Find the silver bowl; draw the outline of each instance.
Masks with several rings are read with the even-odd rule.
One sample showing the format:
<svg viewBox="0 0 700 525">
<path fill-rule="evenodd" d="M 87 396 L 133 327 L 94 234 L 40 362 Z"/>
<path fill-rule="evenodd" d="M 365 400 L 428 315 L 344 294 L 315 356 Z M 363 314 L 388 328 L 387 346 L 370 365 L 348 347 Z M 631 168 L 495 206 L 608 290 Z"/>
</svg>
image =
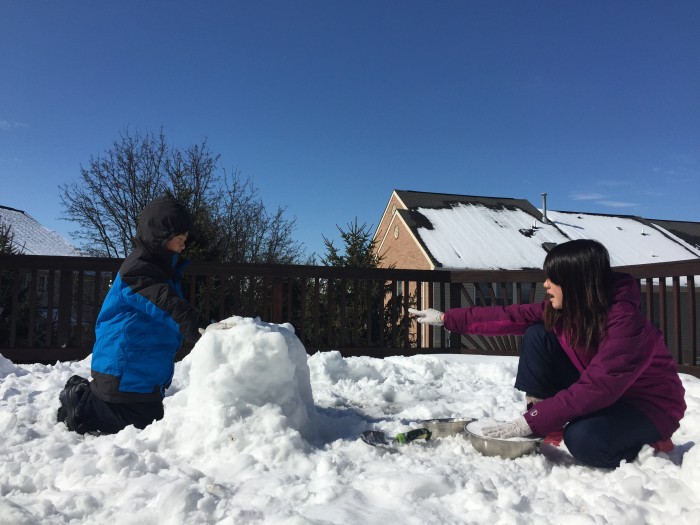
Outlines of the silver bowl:
<svg viewBox="0 0 700 525">
<path fill-rule="evenodd" d="M 465 432 L 475 449 L 485 456 L 494 456 L 506 459 L 514 459 L 540 451 L 539 450 L 542 438 L 533 437 L 531 438 L 522 438 L 506 439 L 486 437 L 480 434 L 477 430 L 481 428 L 478 421 L 474 421 L 465 425 Z"/>
<path fill-rule="evenodd" d="M 466 425 L 476 420 L 472 418 L 465 419 L 461 418 L 441 418 L 421 421 L 420 425 L 425 428 L 431 431 L 431 439 L 440 438 L 458 435 L 464 435 Z"/>
</svg>

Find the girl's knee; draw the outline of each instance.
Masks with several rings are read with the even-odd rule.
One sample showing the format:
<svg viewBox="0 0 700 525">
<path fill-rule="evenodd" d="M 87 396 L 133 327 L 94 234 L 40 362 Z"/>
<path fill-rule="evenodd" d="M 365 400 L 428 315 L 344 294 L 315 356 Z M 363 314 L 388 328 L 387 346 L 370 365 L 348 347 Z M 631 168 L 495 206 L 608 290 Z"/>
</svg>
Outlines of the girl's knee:
<svg viewBox="0 0 700 525">
<path fill-rule="evenodd" d="M 608 467 L 611 459 L 607 454 L 601 440 L 596 436 L 582 430 L 575 425 L 570 425 L 565 431 L 564 436 L 564 442 L 570 454 L 578 461 L 586 465 L 593 466 Z"/>
<path fill-rule="evenodd" d="M 521 359 L 524 355 L 526 359 L 529 355 L 536 356 L 543 355 L 548 350 L 547 339 L 547 333 L 543 324 L 540 323 L 529 326 L 523 334 L 520 349 Z"/>
<path fill-rule="evenodd" d="M 542 342 L 545 340 L 547 333 L 543 323 L 537 323 L 527 327 L 523 335 L 523 342 Z"/>
<path fill-rule="evenodd" d="M 564 442 L 571 455 L 579 462 L 589 466 L 601 468 L 617 468 L 623 459 L 629 461 L 636 457 L 640 449 L 628 448 L 622 448 L 611 442 L 599 433 L 587 427 L 584 421 L 568 425 L 564 434 Z"/>
</svg>

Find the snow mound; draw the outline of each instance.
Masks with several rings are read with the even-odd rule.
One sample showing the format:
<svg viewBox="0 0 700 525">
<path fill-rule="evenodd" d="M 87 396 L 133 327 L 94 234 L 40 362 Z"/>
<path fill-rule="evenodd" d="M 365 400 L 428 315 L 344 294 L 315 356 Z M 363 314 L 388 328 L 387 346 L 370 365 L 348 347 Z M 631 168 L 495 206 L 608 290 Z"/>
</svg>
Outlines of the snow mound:
<svg viewBox="0 0 700 525">
<path fill-rule="evenodd" d="M 220 322 L 233 327 L 205 332 L 192 351 L 179 365 L 174 380 L 175 393 L 165 399 L 165 418 L 144 430 L 159 441 L 159 449 L 164 449 L 164 443 L 181 453 L 191 455 L 192 442 L 198 443 L 195 457 L 202 459 L 221 453 L 222 449 L 230 449 L 231 455 L 247 451 L 261 461 L 282 461 L 291 453 L 308 451 L 308 441 L 315 438 L 315 410 L 305 348 L 295 335 L 291 325 L 266 323 L 257 319 L 232 317 Z"/>
</svg>

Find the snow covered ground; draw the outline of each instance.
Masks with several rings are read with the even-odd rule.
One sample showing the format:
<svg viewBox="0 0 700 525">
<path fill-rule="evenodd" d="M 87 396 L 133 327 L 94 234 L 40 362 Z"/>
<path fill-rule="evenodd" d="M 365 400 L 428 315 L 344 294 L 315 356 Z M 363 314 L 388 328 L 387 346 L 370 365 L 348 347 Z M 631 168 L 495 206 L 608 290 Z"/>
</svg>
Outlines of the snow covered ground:
<svg viewBox="0 0 700 525">
<path fill-rule="evenodd" d="M 89 376 L 89 360 L 51 365 L 16 365 L 0 356 L 0 524 L 241 524 L 462 524 L 700 524 L 700 396 L 700 380 L 683 374 L 688 412 L 674 438 L 675 451 L 657 456 L 646 446 L 636 461 L 610 471 L 575 465 L 565 450 L 546 447 L 541 454 L 510 460 L 481 456 L 461 435 L 402 447 L 396 452 L 370 447 L 356 438 L 361 431 L 373 428 L 393 433 L 411 428 L 424 419 L 454 417 L 508 419 L 523 411 L 523 396 L 512 388 L 517 361 L 513 358 L 456 356 L 419 356 L 408 358 L 343 358 L 335 351 L 308 357 L 289 326 L 268 324 L 250 319 L 230 318 L 238 324 L 230 329 L 206 333 L 187 358 L 177 365 L 175 379 L 166 399 L 166 418 L 141 431 L 130 427 L 113 436 L 78 436 L 55 422 L 58 392 L 73 373 Z"/>
</svg>

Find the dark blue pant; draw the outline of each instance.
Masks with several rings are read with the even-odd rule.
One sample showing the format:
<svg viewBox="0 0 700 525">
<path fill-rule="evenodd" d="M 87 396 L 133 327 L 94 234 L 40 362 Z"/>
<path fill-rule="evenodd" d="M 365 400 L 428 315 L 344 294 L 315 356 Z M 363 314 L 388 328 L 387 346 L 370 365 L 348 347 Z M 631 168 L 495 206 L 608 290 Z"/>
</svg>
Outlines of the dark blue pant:
<svg viewBox="0 0 700 525">
<path fill-rule="evenodd" d="M 161 420 L 165 414 L 162 402 L 114 403 L 105 402 L 91 392 L 84 406 L 84 412 L 80 415 L 85 418 L 85 425 L 86 431 L 110 434 L 116 433 L 129 425 L 133 425 L 137 428 L 142 429 L 151 424 L 155 420 Z"/>
<path fill-rule="evenodd" d="M 92 392 L 88 380 L 79 376 L 72 376 L 59 396 L 61 405 L 57 413 L 58 422 L 65 422 L 69 429 L 80 433 L 111 434 L 115 433 L 132 424 L 137 428 L 142 429 L 156 420 L 163 419 L 164 411 L 162 401 L 148 402 L 113 403 L 103 401 Z"/>
<path fill-rule="evenodd" d="M 596 467 L 613 468 L 618 466 L 622 460 L 631 461 L 636 457 L 644 444 L 654 443 L 662 438 L 650 420 L 637 408 L 623 401 L 618 401 L 596 412 L 582 416 L 571 421 L 565 426 L 564 441 L 570 453 L 581 463 Z M 554 396 L 558 391 L 568 388 L 579 379 L 580 373 L 566 355 L 553 333 L 546 331 L 543 324 L 537 324 L 528 328 L 523 337 L 515 387 L 528 395 L 543 399 Z"/>
</svg>

